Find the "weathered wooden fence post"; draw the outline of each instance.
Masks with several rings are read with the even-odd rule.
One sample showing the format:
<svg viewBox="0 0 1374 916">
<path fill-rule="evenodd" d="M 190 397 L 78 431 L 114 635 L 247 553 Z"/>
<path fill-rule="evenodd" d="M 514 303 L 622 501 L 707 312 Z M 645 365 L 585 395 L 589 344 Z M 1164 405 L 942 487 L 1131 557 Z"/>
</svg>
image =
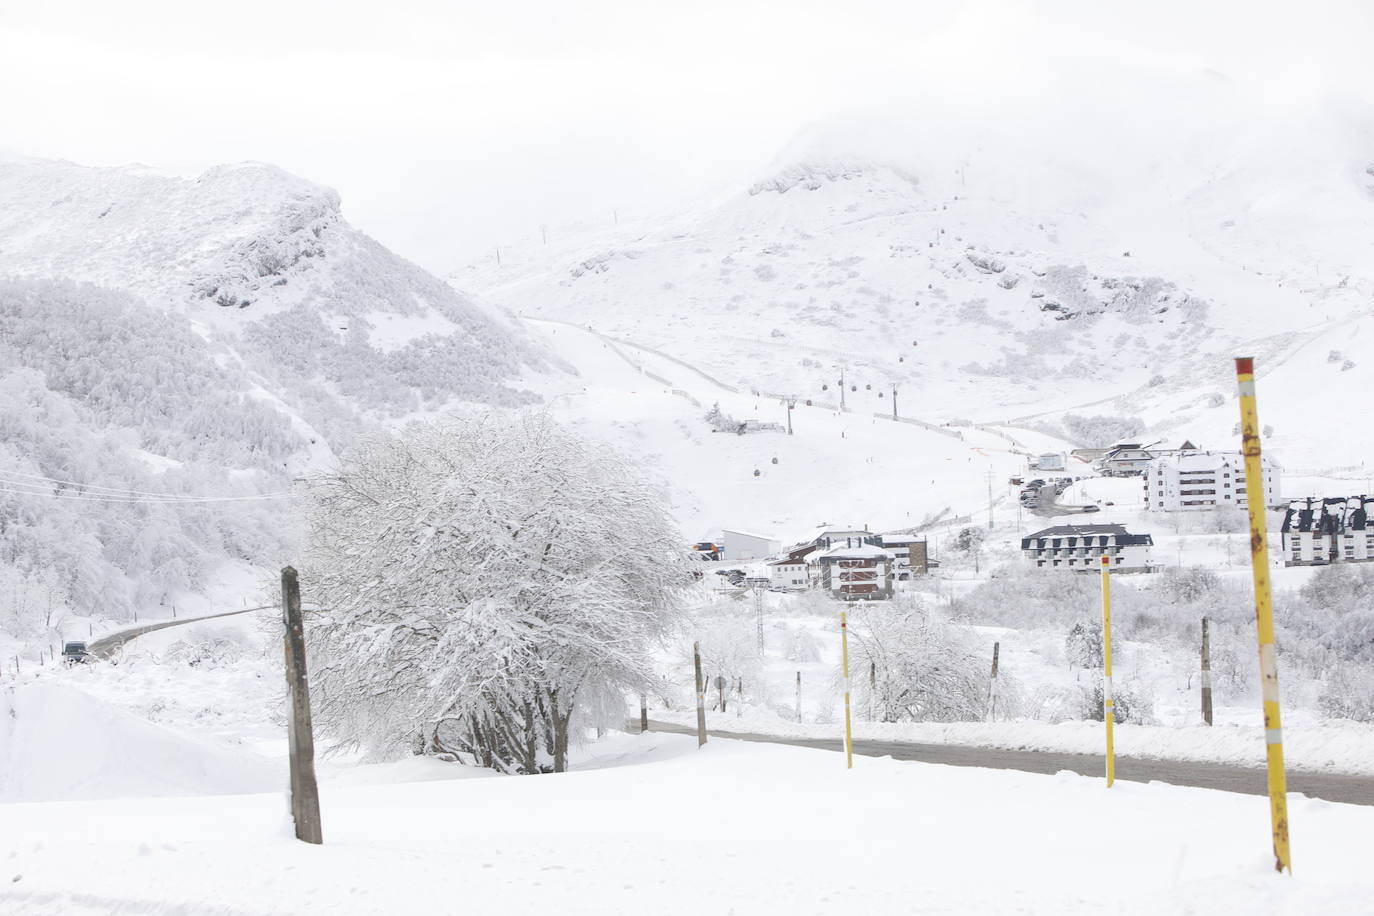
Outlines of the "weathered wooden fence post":
<svg viewBox="0 0 1374 916">
<path fill-rule="evenodd" d="M 647 733 L 649 729 L 649 723 L 647 707 L 647 694 L 641 692 L 640 697 L 640 709 L 641 733 Z"/>
<path fill-rule="evenodd" d="M 297 570 L 289 566 L 282 569 L 282 592 L 285 668 L 288 691 L 289 713 L 288 726 L 291 803 L 296 837 L 306 843 L 322 844 L 322 828 L 314 763 L 313 735 Z"/>
<path fill-rule="evenodd" d="M 869 695 L 868 712 L 870 721 L 877 721 L 876 712 L 876 663 L 870 660 L 869 685 L 870 690 Z"/>
<path fill-rule="evenodd" d="M 694 642 L 694 656 L 695 682 L 697 701 L 697 728 L 699 747 L 703 746 L 707 741 L 704 699 L 704 688 L 701 665 L 699 642 Z"/>
<path fill-rule="evenodd" d="M 1213 700 L 1210 655 L 1209 630 L 1209 620 L 1204 616 L 1201 621 L 1201 702 L 1203 719 L 1208 726 L 1213 725 Z"/>
<path fill-rule="evenodd" d="M 989 698 L 989 721 L 995 721 L 995 711 L 997 695 L 997 683 L 999 664 L 999 658 L 1000 642 L 994 642 L 991 668 Z"/>
</svg>

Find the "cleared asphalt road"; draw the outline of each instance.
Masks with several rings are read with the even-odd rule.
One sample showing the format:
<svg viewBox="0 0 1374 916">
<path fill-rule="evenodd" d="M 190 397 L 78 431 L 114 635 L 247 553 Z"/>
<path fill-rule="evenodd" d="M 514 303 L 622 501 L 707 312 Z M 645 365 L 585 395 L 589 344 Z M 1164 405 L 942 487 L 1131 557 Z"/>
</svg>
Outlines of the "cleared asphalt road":
<svg viewBox="0 0 1374 916">
<path fill-rule="evenodd" d="M 185 625 L 201 621 L 253 612 L 268 609 L 268 605 L 262 607 L 248 608 L 197 617 L 166 620 L 135 627 L 104 636 L 91 642 L 86 651 L 100 659 L 108 659 L 129 641 L 145 634 L 170 627 Z"/>
<path fill-rule="evenodd" d="M 1104 776 L 1105 758 L 1100 755 L 1039 751 L 1024 751 L 952 745 L 925 744 L 872 740 L 855 740 L 854 753 L 866 756 L 882 756 L 939 764 L 1015 770 L 1051 774 L 1066 770 L 1089 776 Z M 1141 782 L 1159 781 L 1165 783 L 1258 795 L 1268 794 L 1264 769 L 1200 762 L 1163 760 L 1117 756 L 1116 773 L 1117 779 Z M 1330 801 L 1374 806 L 1374 777 L 1318 773 L 1288 770 L 1288 791 Z M 753 733 L 709 729 L 707 735 L 843 752 L 843 740 L 776 737 Z M 651 720 L 650 731 L 695 734 L 695 728 Z"/>
</svg>

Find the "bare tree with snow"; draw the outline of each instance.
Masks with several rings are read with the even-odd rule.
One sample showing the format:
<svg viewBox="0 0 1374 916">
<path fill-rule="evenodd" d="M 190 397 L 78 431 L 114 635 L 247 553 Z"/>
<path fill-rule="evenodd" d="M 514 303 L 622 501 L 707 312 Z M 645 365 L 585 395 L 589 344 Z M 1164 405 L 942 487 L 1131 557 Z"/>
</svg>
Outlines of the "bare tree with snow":
<svg viewBox="0 0 1374 916">
<path fill-rule="evenodd" d="M 370 438 L 315 486 L 304 580 L 322 609 L 310 616 L 312 671 L 321 724 L 337 738 L 381 755 L 407 749 L 440 752 L 508 772 L 531 773 L 566 770 L 569 745 L 583 726 L 621 726 L 625 692 L 648 689 L 655 678 L 650 650 L 679 623 L 681 589 L 690 579 L 685 551 L 661 495 L 624 458 L 537 413 L 456 420 L 412 428 L 403 438 Z"/>
<path fill-rule="evenodd" d="M 911 599 L 900 599 L 882 607 L 859 606 L 850 613 L 850 663 L 859 709 L 871 708 L 879 721 L 981 721 L 986 715 L 988 684 L 985 662 L 968 629 L 939 619 Z"/>
</svg>

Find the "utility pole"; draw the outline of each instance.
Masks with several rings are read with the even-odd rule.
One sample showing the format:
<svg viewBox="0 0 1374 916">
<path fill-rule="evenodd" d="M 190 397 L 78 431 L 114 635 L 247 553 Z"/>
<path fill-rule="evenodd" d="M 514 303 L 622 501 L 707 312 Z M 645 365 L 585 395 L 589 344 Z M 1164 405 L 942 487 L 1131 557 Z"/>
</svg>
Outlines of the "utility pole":
<svg viewBox="0 0 1374 916">
<path fill-rule="evenodd" d="M 892 401 L 893 417 L 894 421 L 898 421 L 898 387 L 894 384 L 892 388 Z"/>
<path fill-rule="evenodd" d="M 758 585 L 754 585 L 754 589 L 755 604 L 757 623 L 757 649 L 761 659 L 765 653 L 764 622 L 764 612 L 763 591 Z"/>
<path fill-rule="evenodd" d="M 986 475 L 988 491 L 989 505 L 988 509 L 989 517 L 988 527 L 991 531 L 994 526 L 993 491 L 992 480 L 992 470 L 990 466 Z"/>
<path fill-rule="evenodd" d="M 840 409 L 843 413 L 846 409 L 845 376 L 845 371 L 843 367 L 841 367 L 839 380 L 840 394 Z"/>
<path fill-rule="evenodd" d="M 789 397 L 785 399 L 787 426 L 787 433 L 789 436 L 793 435 L 792 418 L 792 412 L 796 404 L 796 397 Z"/>
<path fill-rule="evenodd" d="M 499 268 L 502 262 L 501 261 L 501 257 L 499 247 L 495 249 L 496 261 Z"/>
</svg>

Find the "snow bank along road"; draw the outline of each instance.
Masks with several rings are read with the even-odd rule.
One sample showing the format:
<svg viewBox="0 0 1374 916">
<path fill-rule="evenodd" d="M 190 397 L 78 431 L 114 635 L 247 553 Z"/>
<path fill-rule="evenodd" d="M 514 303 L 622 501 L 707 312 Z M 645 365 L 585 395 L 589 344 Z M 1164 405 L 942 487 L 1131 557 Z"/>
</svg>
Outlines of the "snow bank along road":
<svg viewBox="0 0 1374 916">
<path fill-rule="evenodd" d="M 1104 756 L 1050 751 L 1022 751 L 1005 749 L 860 739 L 854 742 L 855 754 L 941 764 L 1051 774 L 1068 771 L 1088 776 L 1103 776 L 1105 765 Z M 1157 781 L 1175 785 L 1260 795 L 1268 794 L 1265 771 L 1254 768 L 1194 761 L 1177 761 L 1117 756 L 1117 779 L 1139 782 Z M 1335 802 L 1374 806 L 1374 777 L 1288 770 L 1288 791 Z M 837 751 L 843 751 L 843 741 L 832 739 L 796 738 L 708 729 L 708 735 L 744 740 Z M 651 719 L 651 730 L 695 735 L 695 728 Z"/>
<path fill-rule="evenodd" d="M 156 913 L 165 916 L 301 914 L 498 913 L 504 916 L 669 916 L 956 913 L 968 916 L 1159 916 L 1169 914 L 1304 916 L 1369 912 L 1374 876 L 1367 864 L 1374 809 L 1293 798 L 1294 875 L 1273 874 L 1266 802 L 1258 797 L 1175 786 L 1121 782 L 1108 793 L 1099 780 L 860 758 L 849 771 L 834 753 L 723 739 L 700 749 L 685 735 L 608 735 L 572 773 L 534 777 L 482 777 L 418 758 L 353 771 L 363 783 L 322 780 L 323 846 L 295 842 L 281 793 L 6 805 L 0 841 L 0 911 L 6 916 Z"/>
</svg>

